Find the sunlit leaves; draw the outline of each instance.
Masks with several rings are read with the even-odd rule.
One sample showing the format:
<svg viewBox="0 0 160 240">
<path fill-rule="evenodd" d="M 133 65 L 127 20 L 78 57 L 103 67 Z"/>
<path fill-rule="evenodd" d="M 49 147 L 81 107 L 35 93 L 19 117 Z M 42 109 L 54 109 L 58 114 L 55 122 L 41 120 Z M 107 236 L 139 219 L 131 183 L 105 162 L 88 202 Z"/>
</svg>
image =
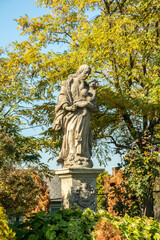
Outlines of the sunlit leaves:
<svg viewBox="0 0 160 240">
<path fill-rule="evenodd" d="M 53 119 L 57 93 L 60 88 L 61 82 L 65 80 L 70 73 L 74 73 L 81 64 L 87 64 L 91 66 L 92 70 L 91 79 L 95 78 L 99 80 L 101 86 L 98 91 L 100 111 L 92 119 L 92 127 L 94 134 L 94 140 L 98 139 L 105 138 L 107 143 L 113 143 L 117 151 L 130 148 L 132 143 L 135 139 L 140 149 L 142 141 L 141 134 L 148 130 L 152 136 L 152 144 L 155 145 L 155 127 L 159 125 L 160 119 L 159 109 L 160 99 L 159 79 L 160 73 L 160 48 L 159 9 L 160 5 L 158 0 L 145 1 L 129 0 L 108 1 L 92 0 L 80 0 L 76 1 L 72 0 L 67 1 L 61 0 L 37 0 L 36 5 L 48 8 L 48 14 L 35 18 L 30 19 L 28 15 L 16 20 L 21 33 L 26 39 L 20 43 L 16 42 L 12 44 L 11 51 L 7 50 L 5 57 L 1 59 L 1 65 L 0 74 L 3 85 L 3 91 L 2 96 L 6 106 L 11 106 L 10 112 L 15 111 L 18 116 L 18 120 L 21 125 L 20 113 L 27 117 L 27 120 L 34 125 L 39 124 L 50 128 L 44 132 L 45 139 L 44 146 L 47 145 L 47 150 L 58 147 L 61 141 L 55 132 L 51 131 L 51 123 Z M 27 109 L 20 108 L 24 103 L 27 104 Z M 55 148 L 52 152 L 56 152 Z"/>
</svg>

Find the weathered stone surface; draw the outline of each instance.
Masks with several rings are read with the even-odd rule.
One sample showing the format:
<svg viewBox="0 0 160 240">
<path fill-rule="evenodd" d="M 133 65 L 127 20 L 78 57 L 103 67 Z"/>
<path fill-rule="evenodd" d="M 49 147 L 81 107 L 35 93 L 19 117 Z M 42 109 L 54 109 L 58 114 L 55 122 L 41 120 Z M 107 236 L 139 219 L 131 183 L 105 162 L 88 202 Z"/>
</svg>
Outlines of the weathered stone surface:
<svg viewBox="0 0 160 240">
<path fill-rule="evenodd" d="M 55 175 L 50 178 L 48 178 L 44 177 L 43 180 L 46 182 L 48 190 L 49 190 L 50 202 L 54 201 L 58 200 L 56 201 L 61 201 L 61 182 L 58 176 L 59 175 Z M 54 170 L 50 170 L 50 172 L 54 173 L 55 172 Z"/>
<path fill-rule="evenodd" d="M 68 169 L 61 169 L 55 170 L 55 174 L 57 174 L 61 180 L 61 189 L 63 208 L 69 208 L 73 206 L 79 206 L 82 210 L 86 208 L 90 208 L 92 210 L 96 211 L 97 207 L 97 194 L 96 183 L 96 179 L 100 173 L 101 173 L 105 170 L 104 169 L 84 168 L 72 168 Z"/>
<path fill-rule="evenodd" d="M 65 80 L 62 84 L 61 90 L 58 99 L 58 104 L 55 110 L 55 117 L 53 125 L 53 129 L 57 130 L 62 129 L 64 134 L 62 146 L 60 154 L 57 160 L 63 167 L 67 168 L 71 167 L 92 168 L 93 164 L 91 159 L 92 151 L 92 136 L 90 128 L 90 124 L 91 112 L 96 112 L 98 109 L 97 100 L 96 89 L 98 85 L 97 81 L 93 81 L 88 84 L 84 81 L 89 75 L 91 71 L 90 67 L 87 65 L 82 65 L 75 74 L 69 75 L 67 80 Z"/>
</svg>

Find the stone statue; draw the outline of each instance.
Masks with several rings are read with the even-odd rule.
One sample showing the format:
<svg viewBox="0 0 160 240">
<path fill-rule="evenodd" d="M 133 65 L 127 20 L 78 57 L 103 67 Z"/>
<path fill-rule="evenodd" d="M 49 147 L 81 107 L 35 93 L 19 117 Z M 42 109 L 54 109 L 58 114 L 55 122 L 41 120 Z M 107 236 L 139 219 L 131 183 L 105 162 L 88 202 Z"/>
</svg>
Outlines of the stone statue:
<svg viewBox="0 0 160 240">
<path fill-rule="evenodd" d="M 98 110 L 96 89 L 98 86 L 98 81 L 94 80 L 88 84 L 84 81 L 89 75 L 91 71 L 90 67 L 87 65 L 82 65 L 75 74 L 69 75 L 67 80 L 63 81 L 60 93 L 58 99 L 58 104 L 55 110 L 55 118 L 53 124 L 53 129 L 57 130 L 62 129 L 64 134 L 62 146 L 60 154 L 57 160 L 57 162 L 66 168 L 73 167 L 83 167 L 90 168 L 94 165 L 91 160 L 92 136 L 90 128 L 90 124 L 91 112 L 95 112 Z"/>
</svg>

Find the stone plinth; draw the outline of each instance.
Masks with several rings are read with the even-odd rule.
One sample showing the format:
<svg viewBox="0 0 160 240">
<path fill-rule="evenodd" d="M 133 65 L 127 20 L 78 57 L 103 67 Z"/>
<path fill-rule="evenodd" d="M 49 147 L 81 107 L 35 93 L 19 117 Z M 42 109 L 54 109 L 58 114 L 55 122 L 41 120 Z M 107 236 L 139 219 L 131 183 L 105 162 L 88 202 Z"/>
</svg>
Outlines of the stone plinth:
<svg viewBox="0 0 160 240">
<path fill-rule="evenodd" d="M 96 179 L 100 173 L 101 173 L 105 170 L 104 169 L 94 168 L 64 168 L 66 169 L 61 169 L 55 170 L 55 174 L 58 175 L 61 180 L 61 184 L 62 204 L 63 208 L 69 208 L 73 206 L 79 206 L 82 210 L 86 208 L 90 208 L 92 210 L 96 211 L 97 209 L 97 188 Z"/>
</svg>

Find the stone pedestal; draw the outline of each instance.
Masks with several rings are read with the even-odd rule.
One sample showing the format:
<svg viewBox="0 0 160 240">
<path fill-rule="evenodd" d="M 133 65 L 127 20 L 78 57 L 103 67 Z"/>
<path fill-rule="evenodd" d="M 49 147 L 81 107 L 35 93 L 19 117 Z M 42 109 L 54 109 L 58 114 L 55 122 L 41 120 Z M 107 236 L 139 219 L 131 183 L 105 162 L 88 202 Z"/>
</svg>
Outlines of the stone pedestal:
<svg viewBox="0 0 160 240">
<path fill-rule="evenodd" d="M 63 208 L 69 208 L 73 206 L 79 206 L 82 210 L 86 208 L 90 208 L 92 210 L 96 211 L 97 209 L 97 188 L 96 179 L 100 173 L 101 173 L 105 170 L 104 169 L 94 168 L 64 168 L 66 169 L 61 169 L 55 170 L 55 174 L 58 175 L 61 180 L 61 184 L 62 204 Z"/>
</svg>

